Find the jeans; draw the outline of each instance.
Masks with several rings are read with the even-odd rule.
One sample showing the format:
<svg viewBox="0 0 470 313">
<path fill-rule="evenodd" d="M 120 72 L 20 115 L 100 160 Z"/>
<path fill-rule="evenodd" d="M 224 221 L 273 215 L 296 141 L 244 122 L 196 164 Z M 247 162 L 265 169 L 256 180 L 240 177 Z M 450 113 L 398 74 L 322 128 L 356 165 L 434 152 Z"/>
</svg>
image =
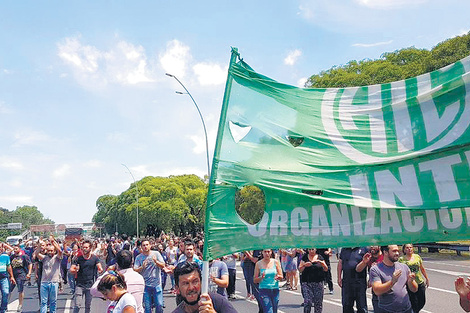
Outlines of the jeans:
<svg viewBox="0 0 470 313">
<path fill-rule="evenodd" d="M 41 287 L 40 298 L 41 300 L 40 313 L 46 313 L 48 305 L 50 309 L 50 313 L 55 313 L 56 311 L 57 298 L 59 282 L 41 282 Z"/>
<path fill-rule="evenodd" d="M 152 306 L 154 305 L 156 309 L 156 313 L 163 313 L 163 294 L 161 286 L 160 285 L 155 287 L 151 286 L 145 286 L 143 298 L 143 302 L 145 313 L 151 313 L 152 311 Z"/>
<path fill-rule="evenodd" d="M 6 312 L 8 303 L 9 289 L 9 281 L 8 277 L 7 277 L 0 279 L 0 286 L 2 297 L 0 309 L 0 313 L 2 313 Z"/>
<path fill-rule="evenodd" d="M 279 289 L 259 289 L 259 296 L 261 299 L 261 303 L 263 308 L 263 312 L 266 313 L 277 313 L 279 298 Z"/>
<path fill-rule="evenodd" d="M 253 283 L 254 270 L 254 266 L 252 262 L 249 263 L 245 262 L 244 261 L 243 272 L 244 276 L 246 285 L 247 293 L 250 294 L 254 294 L 254 292 L 252 289 L 254 282 Z"/>
<path fill-rule="evenodd" d="M 76 283 L 75 280 L 75 274 L 73 274 L 69 272 L 67 272 L 67 276 L 69 285 L 71 289 L 72 294 L 75 294 Z"/>
<path fill-rule="evenodd" d="M 72 299 L 74 308 L 72 312 L 77 313 L 80 311 L 81 304 L 84 297 L 85 299 L 85 313 L 89 313 L 91 312 L 91 308 L 92 296 L 89 288 L 87 288 L 76 286 L 75 288 L 75 292 Z"/>
</svg>

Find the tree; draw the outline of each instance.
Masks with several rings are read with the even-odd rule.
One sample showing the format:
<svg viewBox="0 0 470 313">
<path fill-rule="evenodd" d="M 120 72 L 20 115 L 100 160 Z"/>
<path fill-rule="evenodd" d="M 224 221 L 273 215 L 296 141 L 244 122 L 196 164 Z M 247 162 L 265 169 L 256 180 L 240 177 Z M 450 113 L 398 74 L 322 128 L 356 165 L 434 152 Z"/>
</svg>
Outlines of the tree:
<svg viewBox="0 0 470 313">
<path fill-rule="evenodd" d="M 258 223 L 261 219 L 264 213 L 265 204 L 265 197 L 263 191 L 259 188 L 255 186 L 245 186 L 235 194 L 235 206 L 236 210 L 242 219 L 249 223 L 253 225 Z"/>
<path fill-rule="evenodd" d="M 310 88 L 341 88 L 351 86 L 361 86 L 386 83 L 406 79 L 436 70 L 464 58 L 470 54 L 470 31 L 468 34 L 446 40 L 435 46 L 432 50 L 420 49 L 413 47 L 403 49 L 392 52 L 385 52 L 378 60 L 365 60 L 359 61 L 353 60 L 342 66 L 335 66 L 327 70 L 311 76 L 306 82 L 305 87 Z"/>
<path fill-rule="evenodd" d="M 207 194 L 207 186 L 204 181 L 195 175 L 182 175 L 166 177 L 145 177 L 134 184 L 117 196 L 109 195 L 102 196 L 96 201 L 97 211 L 92 220 L 98 223 L 104 223 L 107 233 L 114 233 L 117 228 L 118 233 L 136 234 L 137 194 L 138 189 L 139 227 L 141 232 L 151 229 L 158 233 L 162 231 L 178 233 L 185 232 L 196 232 L 202 230 L 204 225 L 204 211 Z"/>
</svg>

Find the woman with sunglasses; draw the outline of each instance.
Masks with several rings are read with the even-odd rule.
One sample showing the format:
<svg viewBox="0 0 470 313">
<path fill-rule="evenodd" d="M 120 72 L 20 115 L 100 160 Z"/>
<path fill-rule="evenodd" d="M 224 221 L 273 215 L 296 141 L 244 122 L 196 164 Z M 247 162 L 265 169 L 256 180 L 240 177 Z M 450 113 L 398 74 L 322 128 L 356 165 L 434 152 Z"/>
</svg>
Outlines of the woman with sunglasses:
<svg viewBox="0 0 470 313">
<path fill-rule="evenodd" d="M 317 254 L 315 248 L 309 248 L 302 258 L 299 267 L 299 271 L 302 273 L 301 278 L 302 295 L 304 299 L 304 313 L 310 313 L 313 305 L 315 313 L 322 313 L 323 295 L 324 291 L 323 282 L 325 278 L 325 274 L 328 270 L 328 267 L 322 255 Z"/>
<path fill-rule="evenodd" d="M 136 313 L 137 305 L 135 298 L 126 290 L 127 286 L 125 282 L 124 277 L 120 274 L 113 271 L 109 271 L 101 280 L 98 285 L 97 289 L 103 294 L 106 299 L 113 301 L 108 305 L 107 313 Z"/>
<path fill-rule="evenodd" d="M 256 263 L 254 273 L 254 282 L 258 284 L 259 282 L 259 295 L 264 313 L 277 313 L 279 298 L 279 282 L 283 277 L 282 270 L 280 262 L 272 257 L 272 249 L 263 249 L 262 254 L 263 258 Z"/>
</svg>

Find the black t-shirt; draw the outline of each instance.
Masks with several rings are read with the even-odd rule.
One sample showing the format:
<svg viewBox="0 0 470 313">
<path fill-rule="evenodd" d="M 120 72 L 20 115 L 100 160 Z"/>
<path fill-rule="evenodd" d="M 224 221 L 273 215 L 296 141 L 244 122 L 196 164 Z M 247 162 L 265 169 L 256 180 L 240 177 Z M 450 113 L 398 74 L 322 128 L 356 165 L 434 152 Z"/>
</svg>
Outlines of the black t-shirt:
<svg viewBox="0 0 470 313">
<path fill-rule="evenodd" d="M 106 262 L 108 263 L 115 258 L 115 254 L 113 250 L 112 243 L 110 242 L 107 247 L 107 253 Z"/>
<path fill-rule="evenodd" d="M 26 276 L 28 272 L 28 267 L 30 263 L 31 265 L 31 261 L 28 255 L 25 254 L 19 255 L 14 254 L 10 256 L 11 264 L 14 277 L 17 281 L 18 279 L 25 280 L 26 280 Z"/>
<path fill-rule="evenodd" d="M 77 274 L 76 282 L 79 287 L 91 288 L 95 280 L 97 273 L 97 265 L 99 262 L 98 256 L 92 255 L 89 259 L 85 259 L 83 255 L 73 259 L 72 263 L 75 265 L 79 264 L 79 270 Z"/>
<path fill-rule="evenodd" d="M 230 302 L 227 299 L 227 298 L 219 294 L 215 293 L 208 293 L 211 298 L 213 305 L 214 308 L 217 313 L 237 313 L 237 312 Z M 184 308 L 185 303 L 184 301 L 180 303 L 180 305 L 171 313 L 185 313 Z"/>
<path fill-rule="evenodd" d="M 324 281 L 325 276 L 325 272 L 321 264 L 317 262 L 316 262 L 311 265 L 313 266 L 305 267 L 302 272 L 301 279 L 300 278 L 301 283 L 304 282 L 320 282 Z M 302 261 L 306 262 L 310 262 L 309 258 L 308 257 L 308 253 L 307 253 L 302 256 Z M 318 256 L 318 260 L 324 261 L 324 259 L 322 255 L 317 254 Z"/>
</svg>

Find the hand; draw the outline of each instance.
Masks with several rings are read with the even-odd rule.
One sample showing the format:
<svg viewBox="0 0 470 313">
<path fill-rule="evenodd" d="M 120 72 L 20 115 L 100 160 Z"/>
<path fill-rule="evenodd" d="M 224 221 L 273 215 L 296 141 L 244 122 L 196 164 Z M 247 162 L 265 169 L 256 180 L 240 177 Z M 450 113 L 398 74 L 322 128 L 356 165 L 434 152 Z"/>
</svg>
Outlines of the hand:
<svg viewBox="0 0 470 313">
<path fill-rule="evenodd" d="M 428 278 L 426 278 L 426 283 L 425 281 L 426 287 L 427 288 L 429 288 L 430 284 L 430 282 Z"/>
<path fill-rule="evenodd" d="M 393 273 L 392 280 L 392 284 L 394 285 L 398 280 L 402 273 L 402 271 L 401 270 L 397 270 Z"/>
<path fill-rule="evenodd" d="M 14 277 L 10 277 L 10 281 L 12 285 L 16 285 L 16 281 L 15 281 Z"/>
<path fill-rule="evenodd" d="M 408 276 L 408 282 L 410 283 L 415 280 L 416 276 L 416 274 L 414 273 L 410 273 Z"/>
<path fill-rule="evenodd" d="M 304 265 L 305 267 L 309 267 L 313 265 L 313 263 L 309 261 L 310 262 L 305 262 Z"/>
<path fill-rule="evenodd" d="M 31 273 L 29 273 L 26 275 L 26 279 L 29 280 L 31 277 Z"/>
<path fill-rule="evenodd" d="M 338 281 L 337 282 L 340 288 L 342 288 L 342 279 L 339 277 L 338 276 Z"/>
<path fill-rule="evenodd" d="M 210 296 L 206 293 L 203 294 L 202 293 L 199 302 L 199 312 L 204 313 L 216 313 L 216 312 L 213 306 Z"/>
<path fill-rule="evenodd" d="M 470 293 L 470 289 L 469 285 L 470 285 L 469 279 L 467 279 L 467 282 L 465 282 L 463 277 L 458 277 L 455 281 L 455 289 L 456 291 L 462 299 L 467 299 L 467 295 Z"/>
<path fill-rule="evenodd" d="M 363 262 L 366 263 L 367 263 L 371 260 L 372 256 L 371 253 L 367 252 L 368 253 L 364 254 L 363 258 Z"/>
</svg>

